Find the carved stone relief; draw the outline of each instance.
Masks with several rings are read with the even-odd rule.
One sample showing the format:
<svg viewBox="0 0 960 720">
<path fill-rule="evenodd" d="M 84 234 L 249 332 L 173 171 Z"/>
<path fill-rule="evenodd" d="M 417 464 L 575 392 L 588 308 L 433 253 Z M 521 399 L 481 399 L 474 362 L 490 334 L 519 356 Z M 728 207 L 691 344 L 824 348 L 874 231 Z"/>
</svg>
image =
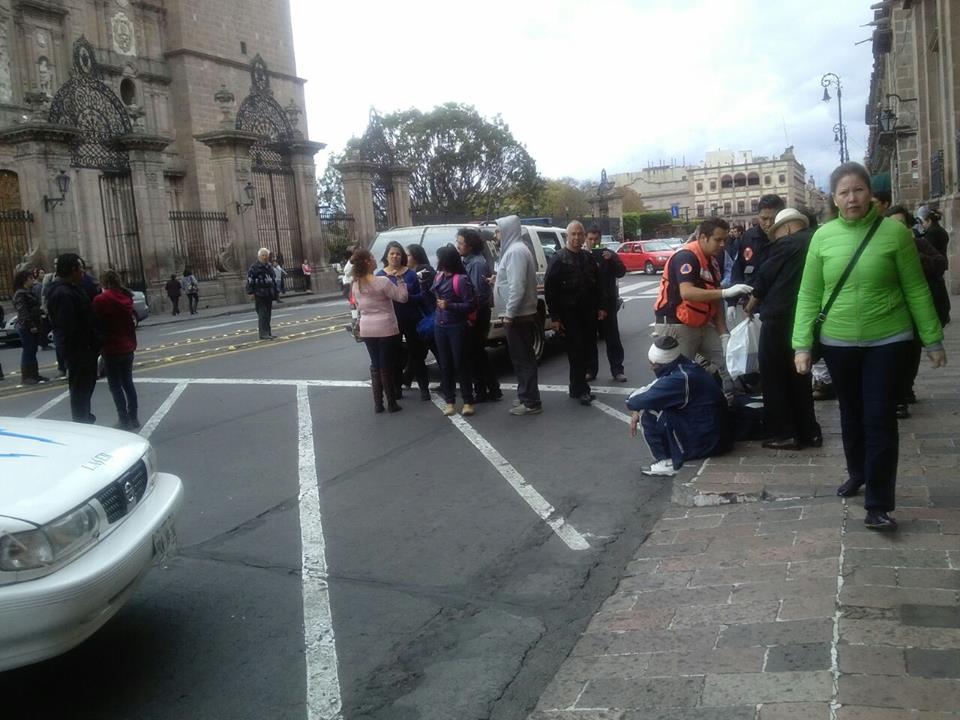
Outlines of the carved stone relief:
<svg viewBox="0 0 960 720">
<path fill-rule="evenodd" d="M 113 15 L 111 22 L 113 49 L 116 52 L 123 55 L 136 55 L 136 46 L 134 26 L 130 19 L 125 13 L 121 11 Z"/>
<path fill-rule="evenodd" d="M 4 103 L 8 103 L 12 101 L 12 83 L 10 65 L 9 42 L 9 15 L 0 7 L 0 102 Z"/>
</svg>

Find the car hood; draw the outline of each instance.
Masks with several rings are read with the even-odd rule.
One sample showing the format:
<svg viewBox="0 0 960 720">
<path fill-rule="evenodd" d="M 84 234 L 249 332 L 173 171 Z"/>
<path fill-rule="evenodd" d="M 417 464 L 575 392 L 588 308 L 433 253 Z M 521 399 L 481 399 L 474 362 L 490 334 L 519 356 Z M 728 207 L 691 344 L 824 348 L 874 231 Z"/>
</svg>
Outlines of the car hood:
<svg viewBox="0 0 960 720">
<path fill-rule="evenodd" d="M 82 504 L 126 470 L 148 451 L 149 443 L 135 434 L 89 425 L 66 422 L 0 417 L 0 515 L 23 520 L 41 525 Z"/>
</svg>

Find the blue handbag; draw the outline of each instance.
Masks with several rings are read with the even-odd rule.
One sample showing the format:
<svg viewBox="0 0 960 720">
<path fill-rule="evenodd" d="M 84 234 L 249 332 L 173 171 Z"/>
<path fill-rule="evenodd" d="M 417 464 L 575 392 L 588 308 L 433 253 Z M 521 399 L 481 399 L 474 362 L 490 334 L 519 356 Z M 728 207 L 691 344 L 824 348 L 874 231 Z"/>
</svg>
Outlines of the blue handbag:
<svg viewBox="0 0 960 720">
<path fill-rule="evenodd" d="M 434 337 L 435 319 L 435 311 L 431 311 L 421 317 L 417 324 L 417 332 L 421 339 L 427 342 L 432 342 Z"/>
</svg>

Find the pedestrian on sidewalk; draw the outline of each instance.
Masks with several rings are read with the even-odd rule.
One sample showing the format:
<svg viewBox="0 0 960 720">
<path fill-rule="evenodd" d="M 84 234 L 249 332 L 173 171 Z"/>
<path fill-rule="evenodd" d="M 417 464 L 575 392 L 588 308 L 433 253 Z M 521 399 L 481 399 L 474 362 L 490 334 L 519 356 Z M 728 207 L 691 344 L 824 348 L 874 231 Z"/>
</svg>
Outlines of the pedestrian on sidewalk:
<svg viewBox="0 0 960 720">
<path fill-rule="evenodd" d="M 923 229 L 923 233 L 925 237 L 942 256 L 947 257 L 947 248 L 949 241 L 949 235 L 945 229 L 940 225 L 941 217 L 939 212 L 924 205 L 918 214 Z"/>
<path fill-rule="evenodd" d="M 762 304 L 761 324 L 758 355 L 763 392 L 764 428 L 770 437 L 761 443 L 764 448 L 779 450 L 797 450 L 803 447 L 822 447 L 822 433 L 816 418 L 809 374 L 799 375 L 795 369 L 791 341 L 798 294 L 808 246 L 814 231 L 809 228 L 809 218 L 795 209 L 787 208 L 779 212 L 769 231 L 765 262 L 753 275 L 753 291 L 745 309 L 751 317 Z"/>
<path fill-rule="evenodd" d="M 898 382 L 907 369 L 910 343 L 916 330 L 935 368 L 946 364 L 942 329 L 922 270 L 912 233 L 899 222 L 880 216 L 871 202 L 870 176 L 862 165 L 853 162 L 840 165 L 830 176 L 830 190 L 840 215 L 815 232 L 807 254 L 798 300 L 792 341 L 797 373 L 810 373 L 811 351 L 817 339 L 831 375 L 840 406 L 842 436 L 848 476 L 836 493 L 843 497 L 853 496 L 865 485 L 865 526 L 872 529 L 896 530 L 896 521 L 888 514 L 895 509 L 895 490 L 899 443 L 896 410 Z M 820 323 L 819 339 L 815 337 L 815 322 L 827 315 Z M 825 308 L 832 295 L 835 302 Z"/>
<path fill-rule="evenodd" d="M 41 310 L 41 316 L 40 331 L 38 339 L 40 348 L 45 351 L 51 350 L 49 337 L 50 331 L 49 321 L 46 316 L 43 297 L 44 281 L 47 274 L 43 268 L 38 267 L 33 270 L 33 274 L 35 281 L 31 289 Z"/>
<path fill-rule="evenodd" d="M 273 272 L 276 289 L 275 300 L 279 303 L 284 302 L 280 299 L 280 295 L 285 293 L 285 278 L 287 274 L 282 264 L 282 254 L 276 257 L 272 257 L 270 265 Z"/>
<path fill-rule="evenodd" d="M 733 398 L 734 387 L 725 365 L 725 347 L 729 336 L 721 300 L 750 294 L 752 287 L 739 282 L 728 288 L 721 288 L 721 277 L 718 258 L 724 251 L 729 224 L 721 218 L 712 218 L 702 222 L 695 234 L 695 238 L 684 245 L 668 260 L 661 279 L 659 293 L 655 305 L 656 324 L 654 335 L 673 337 L 678 341 L 681 354 L 692 360 L 698 353 L 712 363 L 721 379 L 724 392 L 728 397 Z"/>
<path fill-rule="evenodd" d="M 258 259 L 252 264 L 248 270 L 246 281 L 246 294 L 254 296 L 256 313 L 258 317 L 259 340 L 274 340 L 271 329 L 272 304 L 277 297 L 276 279 L 269 263 L 270 251 L 264 247 L 258 250 Z"/>
<path fill-rule="evenodd" d="M 197 314 L 199 297 L 199 284 L 190 267 L 184 269 L 183 277 L 181 281 L 183 292 L 187 295 L 190 314 Z"/>
<path fill-rule="evenodd" d="M 384 395 L 387 403 L 386 409 L 391 413 L 402 409 L 397 403 L 394 383 L 394 369 L 400 343 L 400 331 L 394 308 L 394 302 L 405 303 L 408 299 L 408 291 L 406 282 L 393 283 L 386 277 L 375 277 L 375 260 L 367 249 L 359 249 L 350 258 L 353 278 L 351 292 L 360 311 L 359 334 L 367 349 L 370 360 L 370 374 L 376 414 L 384 412 Z"/>
<path fill-rule="evenodd" d="M 486 345 L 490 327 L 493 303 L 492 269 L 484 253 L 485 243 L 479 231 L 473 228 L 462 228 L 458 231 L 456 246 L 472 284 L 477 294 L 478 305 L 476 319 L 467 329 L 467 349 L 472 368 L 475 402 L 498 401 L 503 397 L 497 375 L 487 355 Z"/>
<path fill-rule="evenodd" d="M 594 398 L 587 380 L 590 359 L 596 352 L 598 322 L 605 320 L 607 304 L 606 288 L 602 286 L 596 261 L 591 253 L 584 249 L 586 234 L 583 224 L 575 220 L 568 224 L 566 243 L 550 260 L 544 279 L 544 293 L 554 332 L 563 334 L 569 367 L 568 396 L 579 400 L 582 405 L 589 406 Z"/>
<path fill-rule="evenodd" d="M 179 304 L 182 293 L 182 285 L 175 274 L 171 274 L 170 278 L 165 285 L 165 290 L 172 304 L 172 315 L 176 316 L 180 314 Z"/>
<path fill-rule="evenodd" d="M 625 352 L 621 341 L 618 320 L 618 313 L 621 303 L 619 296 L 618 280 L 626 275 L 626 267 L 616 252 L 601 246 L 601 230 L 593 225 L 587 232 L 587 248 L 592 254 L 598 268 L 600 285 L 602 290 L 604 319 L 599 321 L 599 335 L 604 340 L 606 352 L 612 378 L 616 382 L 627 382 L 623 365 Z M 591 343 L 592 351 L 588 356 L 587 381 L 594 380 L 598 374 L 599 360 L 597 342 Z"/>
<path fill-rule="evenodd" d="M 21 341 L 21 380 L 23 384 L 30 385 L 48 382 L 48 378 L 39 374 L 37 351 L 42 329 L 41 303 L 33 290 L 36 280 L 32 272 L 28 270 L 21 270 L 14 276 L 14 289 L 13 304 L 17 314 L 16 325 Z"/>
<path fill-rule="evenodd" d="M 408 267 L 408 260 L 406 252 L 402 245 L 394 240 L 387 244 L 381 260 L 382 267 L 374 275 L 388 278 L 394 285 L 404 283 L 407 288 L 408 301 L 402 302 L 394 302 L 394 309 L 401 336 L 401 343 L 398 347 L 393 368 L 393 388 L 397 399 L 401 399 L 404 368 L 409 360 L 425 356 L 420 337 L 417 330 L 417 325 L 421 317 L 420 299 L 421 289 L 419 279 L 414 271 Z M 413 367 L 413 375 L 417 378 L 422 400 L 430 399 L 425 367 Z"/>
<path fill-rule="evenodd" d="M 497 223 L 500 239 L 500 254 L 496 274 L 494 289 L 497 305 L 504 308 L 501 319 L 504 325 L 509 354 L 518 383 L 517 402 L 509 413 L 518 416 L 542 413 L 542 404 L 538 384 L 538 370 L 534 343 L 544 320 L 538 313 L 537 278 L 537 267 L 532 252 L 522 240 L 520 219 L 516 214 L 497 219 Z"/>
<path fill-rule="evenodd" d="M 138 417 L 138 397 L 133 381 L 133 371 L 134 353 L 137 347 L 136 324 L 133 303 L 133 293 L 123 285 L 119 274 L 112 269 L 102 273 L 100 282 L 103 290 L 92 302 L 102 340 L 100 351 L 105 365 L 108 385 L 118 416 L 118 422 L 113 427 L 124 430 L 135 430 L 141 427 Z"/>
<path fill-rule="evenodd" d="M 420 244 L 412 243 L 406 247 L 409 268 L 414 271 L 418 279 L 420 291 L 417 297 L 421 319 L 434 313 L 436 309 L 436 300 L 430 291 L 436 276 L 436 271 L 430 263 L 426 253 Z M 417 381 L 422 400 L 430 400 L 429 381 L 426 361 L 427 351 L 432 352 L 436 362 L 438 355 L 435 342 L 435 332 L 420 334 L 418 324 L 418 332 L 421 341 L 418 355 L 408 352 L 407 366 L 404 372 L 403 384 L 411 387 L 413 380 Z"/>
<path fill-rule="evenodd" d="M 673 337 L 664 336 L 655 338 L 647 353 L 656 378 L 653 382 L 633 392 L 625 402 L 631 411 L 630 434 L 635 437 L 639 425 L 653 458 L 651 466 L 641 470 L 644 475 L 669 477 L 674 475 L 686 461 L 718 455 L 729 450 L 732 443 L 726 398 L 713 377 L 699 365 L 681 354 L 679 342 Z"/>
<path fill-rule="evenodd" d="M 64 361 L 67 369 L 72 421 L 80 423 L 94 423 L 97 419 L 91 412 L 91 400 L 97 380 L 97 360 L 100 344 L 90 297 L 81 285 L 84 274 L 81 258 L 73 253 L 65 253 L 57 258 L 56 277 L 49 288 L 47 305 L 58 346 L 62 344 Z"/>
<path fill-rule="evenodd" d="M 473 377 L 467 337 L 469 322 L 475 321 L 477 308 L 477 296 L 457 249 L 450 244 L 437 250 L 437 273 L 431 292 L 436 300 L 436 311 L 434 325 L 436 343 L 441 373 L 441 388 L 446 403 L 443 413 L 447 416 L 455 415 L 456 385 L 458 380 L 463 402 L 461 414 L 465 416 L 473 415 L 475 411 L 474 404 Z"/>
</svg>

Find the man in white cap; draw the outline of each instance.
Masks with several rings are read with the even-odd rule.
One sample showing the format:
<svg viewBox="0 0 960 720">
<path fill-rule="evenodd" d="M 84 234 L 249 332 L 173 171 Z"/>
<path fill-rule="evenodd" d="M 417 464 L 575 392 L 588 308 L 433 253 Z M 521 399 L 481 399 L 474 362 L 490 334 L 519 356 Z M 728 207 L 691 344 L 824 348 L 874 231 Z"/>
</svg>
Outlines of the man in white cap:
<svg viewBox="0 0 960 720">
<path fill-rule="evenodd" d="M 641 470 L 644 475 L 669 477 L 674 475 L 685 461 L 712 456 L 727 451 L 731 444 L 726 399 L 716 379 L 700 366 L 681 354 L 678 340 L 668 336 L 656 336 L 648 352 L 648 357 L 656 377 L 653 382 L 633 392 L 626 403 L 631 412 L 630 435 L 636 436 L 639 424 L 654 461 L 650 467 Z"/>
</svg>

